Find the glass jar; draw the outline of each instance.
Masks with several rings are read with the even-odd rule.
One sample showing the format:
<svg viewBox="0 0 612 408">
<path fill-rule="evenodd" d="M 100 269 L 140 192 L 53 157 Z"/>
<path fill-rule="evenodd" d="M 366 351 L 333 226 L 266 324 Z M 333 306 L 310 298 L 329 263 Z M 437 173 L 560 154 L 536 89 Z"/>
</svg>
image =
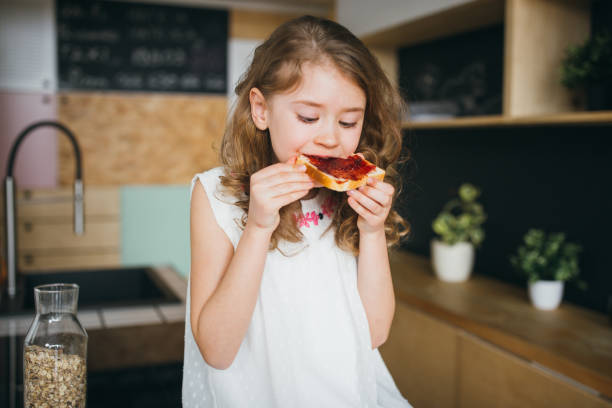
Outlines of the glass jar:
<svg viewBox="0 0 612 408">
<path fill-rule="evenodd" d="M 25 408 L 36 407 L 61 407 L 84 408 L 86 403 L 86 378 L 87 334 L 77 318 L 77 307 L 79 286 L 75 284 L 50 284 L 34 287 L 36 315 L 26 335 L 23 352 L 24 392 L 24 404 Z"/>
</svg>

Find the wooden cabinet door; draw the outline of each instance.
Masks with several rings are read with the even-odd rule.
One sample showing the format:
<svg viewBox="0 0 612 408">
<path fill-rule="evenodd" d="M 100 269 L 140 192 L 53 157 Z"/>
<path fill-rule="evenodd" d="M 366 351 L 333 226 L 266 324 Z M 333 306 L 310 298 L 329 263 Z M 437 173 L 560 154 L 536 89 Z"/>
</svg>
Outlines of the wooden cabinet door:
<svg viewBox="0 0 612 408">
<path fill-rule="evenodd" d="M 522 407 L 538 408 L 551 407 L 612 408 L 612 404 L 598 397 L 597 393 L 558 374 L 529 362 L 464 332 L 458 332 L 458 406 L 467 408 Z"/>
<path fill-rule="evenodd" d="M 410 307 L 404 303 L 397 301 L 396 312 L 388 340 L 379 349 L 384 360 L 399 389 L 405 398 L 414 406 L 420 408 L 433 407 L 437 408 L 454 407 L 456 396 L 456 378 L 457 364 L 456 359 L 457 337 L 454 328 Z"/>
</svg>

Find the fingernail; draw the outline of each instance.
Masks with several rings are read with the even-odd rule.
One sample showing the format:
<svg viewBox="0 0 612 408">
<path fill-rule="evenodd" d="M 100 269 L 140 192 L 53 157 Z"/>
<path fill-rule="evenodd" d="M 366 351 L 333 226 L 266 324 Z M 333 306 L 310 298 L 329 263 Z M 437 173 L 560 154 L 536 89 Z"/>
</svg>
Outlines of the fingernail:
<svg viewBox="0 0 612 408">
<path fill-rule="evenodd" d="M 304 171 L 306 170 L 306 166 L 305 165 L 301 165 L 297 168 L 299 169 L 297 170 Z"/>
</svg>

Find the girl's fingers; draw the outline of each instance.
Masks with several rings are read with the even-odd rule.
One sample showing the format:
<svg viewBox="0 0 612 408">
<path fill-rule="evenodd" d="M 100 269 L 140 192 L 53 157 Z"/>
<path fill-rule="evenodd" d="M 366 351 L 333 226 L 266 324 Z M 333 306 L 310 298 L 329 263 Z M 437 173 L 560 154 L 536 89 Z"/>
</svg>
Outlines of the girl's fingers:
<svg viewBox="0 0 612 408">
<path fill-rule="evenodd" d="M 380 204 L 364 194 L 358 190 L 352 190 L 348 192 L 349 196 L 370 212 L 376 215 L 380 213 L 384 210 L 384 207 Z"/>
<path fill-rule="evenodd" d="M 358 189 L 359 193 L 360 192 L 373 200 L 383 207 L 390 206 L 392 200 L 390 195 L 378 189 L 368 186 L 363 186 Z"/>
<path fill-rule="evenodd" d="M 269 187 L 267 191 L 269 195 L 269 197 L 273 198 L 280 197 L 287 194 L 297 191 L 309 190 L 314 187 L 314 183 L 309 180 L 307 181 L 303 181 L 291 182 L 279 184 Z"/>
<path fill-rule="evenodd" d="M 271 176 L 277 175 L 281 173 L 301 173 L 305 174 L 306 168 L 304 165 L 296 166 L 294 164 L 286 163 L 276 163 L 276 164 L 266 167 L 253 174 L 251 177 L 251 181 L 257 181 L 265 179 Z"/>
<path fill-rule="evenodd" d="M 392 196 L 393 195 L 395 191 L 394 187 L 390 184 L 371 177 L 367 179 L 367 185 L 380 190 L 385 193 Z"/>
<path fill-rule="evenodd" d="M 311 189 L 306 189 L 304 190 L 299 190 L 289 193 L 273 198 L 275 204 L 280 208 L 293 202 L 305 196 Z"/>
<path fill-rule="evenodd" d="M 279 169 L 275 172 L 270 173 L 264 176 L 266 177 L 261 177 L 257 180 L 255 182 L 260 185 L 269 187 L 281 184 L 293 182 L 302 182 L 311 181 L 310 177 L 304 172 L 294 169 L 288 171 L 284 169 Z"/>
<path fill-rule="evenodd" d="M 349 197 L 347 201 L 348 203 L 351 207 L 360 216 L 369 223 L 373 223 L 375 215 L 371 213 L 368 209 L 363 206 L 353 197 Z"/>
</svg>

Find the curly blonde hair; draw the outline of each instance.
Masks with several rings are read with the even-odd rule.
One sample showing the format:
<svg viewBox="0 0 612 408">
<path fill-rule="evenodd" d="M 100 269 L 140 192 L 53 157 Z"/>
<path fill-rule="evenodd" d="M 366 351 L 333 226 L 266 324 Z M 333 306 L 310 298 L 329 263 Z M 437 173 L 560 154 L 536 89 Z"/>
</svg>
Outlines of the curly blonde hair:
<svg viewBox="0 0 612 408">
<path fill-rule="evenodd" d="M 399 193 L 400 181 L 396 166 L 402 149 L 401 116 L 404 107 L 402 99 L 386 77 L 377 60 L 359 39 L 344 27 L 330 20 L 309 16 L 305 16 L 285 23 L 277 28 L 264 43 L 256 48 L 252 63 L 235 88 L 237 98 L 223 137 L 220 150 L 221 160 L 227 171 L 221 182 L 225 190 L 238 199 L 236 205 L 245 211 L 241 221 L 243 229 L 246 224 L 249 204 L 248 195 L 251 175 L 263 168 L 278 162 L 272 148 L 268 130 L 259 130 L 252 121 L 249 91 L 253 88 L 259 89 L 266 99 L 275 93 L 286 92 L 299 85 L 301 78 L 301 68 L 305 62 L 317 64 L 331 63 L 363 90 L 366 96 L 366 106 L 362 132 L 357 149 L 369 160 L 386 171 L 385 181 L 395 187 L 395 199 Z M 342 249 L 357 254 L 359 250 L 359 232 L 357 226 L 357 213 L 348 205 L 346 193 L 330 192 L 337 203 L 331 227 L 335 232 L 335 243 Z M 280 240 L 299 242 L 303 237 L 295 221 L 294 214 L 301 213 L 301 203 L 297 201 L 280 209 L 280 223 L 272 235 L 270 249 L 276 249 Z M 395 244 L 409 232 L 409 225 L 395 210 L 391 211 L 384 225 L 388 246 Z"/>
</svg>

